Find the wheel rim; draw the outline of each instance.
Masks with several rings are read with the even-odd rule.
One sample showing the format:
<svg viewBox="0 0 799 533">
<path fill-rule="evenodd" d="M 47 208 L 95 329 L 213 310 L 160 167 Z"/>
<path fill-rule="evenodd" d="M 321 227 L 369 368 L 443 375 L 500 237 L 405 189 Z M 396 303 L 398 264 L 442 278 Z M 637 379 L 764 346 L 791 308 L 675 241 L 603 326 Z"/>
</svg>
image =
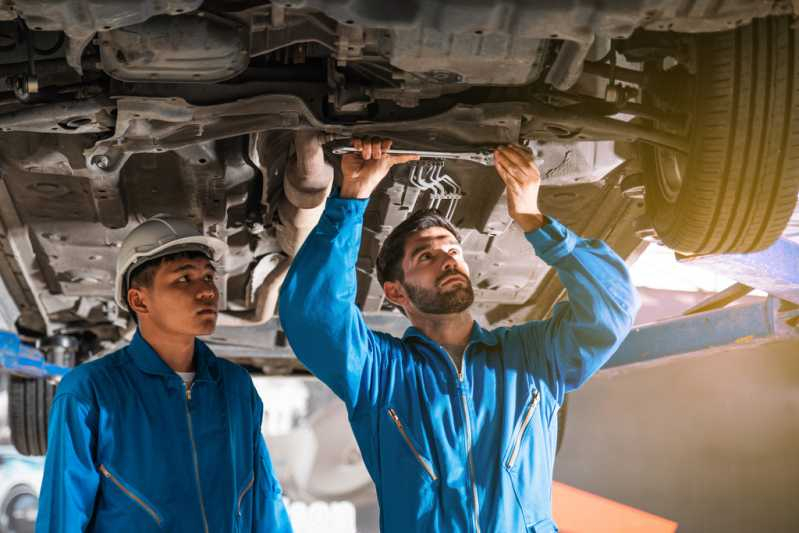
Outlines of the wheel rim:
<svg viewBox="0 0 799 533">
<path fill-rule="evenodd" d="M 683 155 L 670 150 L 656 148 L 656 162 L 657 168 L 656 177 L 656 181 L 659 193 L 663 200 L 670 204 L 676 203 L 685 181 L 685 177 L 687 166 L 687 158 Z"/>
<path fill-rule="evenodd" d="M 36 520 L 38 507 L 38 499 L 34 494 L 24 493 L 16 496 L 9 502 L 5 510 L 5 520 L 9 531 L 17 533 L 29 532 L 33 532 Z"/>
</svg>

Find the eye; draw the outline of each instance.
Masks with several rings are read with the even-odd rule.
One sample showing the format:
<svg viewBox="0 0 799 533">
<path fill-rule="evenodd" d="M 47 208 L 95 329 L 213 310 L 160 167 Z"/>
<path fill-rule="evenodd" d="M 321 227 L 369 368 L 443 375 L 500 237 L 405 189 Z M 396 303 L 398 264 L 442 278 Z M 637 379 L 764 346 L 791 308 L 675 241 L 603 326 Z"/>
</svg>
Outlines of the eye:
<svg viewBox="0 0 799 533">
<path fill-rule="evenodd" d="M 204 278 L 205 281 L 214 283 L 216 279 L 216 275 L 214 274 L 207 274 Z"/>
<path fill-rule="evenodd" d="M 430 259 L 431 255 L 429 252 L 422 252 L 424 253 L 420 254 L 419 259 L 421 261 L 425 261 L 429 259 Z"/>
<path fill-rule="evenodd" d="M 180 277 L 179 277 L 177 281 L 180 282 L 184 283 L 189 281 L 189 277 L 188 275 L 184 275 Z"/>
</svg>

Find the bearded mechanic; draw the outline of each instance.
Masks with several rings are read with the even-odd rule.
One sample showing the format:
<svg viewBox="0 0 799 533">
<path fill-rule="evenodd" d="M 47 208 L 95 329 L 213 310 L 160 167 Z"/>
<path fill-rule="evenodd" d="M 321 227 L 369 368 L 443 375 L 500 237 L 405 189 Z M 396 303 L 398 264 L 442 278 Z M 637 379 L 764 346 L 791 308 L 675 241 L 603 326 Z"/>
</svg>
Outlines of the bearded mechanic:
<svg viewBox="0 0 799 533">
<path fill-rule="evenodd" d="M 263 407 L 246 370 L 216 356 L 197 337 L 215 331 L 218 296 L 212 260 L 220 261 L 227 249 L 223 241 L 202 235 L 188 220 L 156 217 L 141 224 L 124 239 L 117 259 L 116 302 L 132 313 L 139 327 L 130 344 L 118 351 L 72 369 L 59 384 L 51 409 L 48 447 L 36 529 L 39 533 L 84 531 L 141 533 L 146 531 L 201 532 L 257 531 L 267 533 L 291 533 L 291 528 L 261 431 Z"/>
<path fill-rule="evenodd" d="M 416 212 L 395 228 L 383 244 L 377 262 L 377 272 L 387 298 L 401 308 L 412 324 L 401 339 L 368 329 L 356 304 L 356 265 L 361 239 L 363 215 L 371 193 L 393 165 L 410 158 L 387 155 L 388 140 L 355 141 L 360 153 L 343 156 L 340 191 L 328 199 L 323 216 L 295 258 L 280 295 L 280 318 L 296 356 L 346 403 L 351 424 L 367 468 L 377 487 L 382 532 L 557 532 L 551 516 L 551 485 L 557 433 L 557 413 L 566 393 L 579 387 L 607 361 L 628 333 L 640 303 L 623 261 L 602 241 L 583 239 L 538 209 L 540 175 L 529 152 L 516 145 L 495 150 L 496 169 L 507 188 L 508 213 L 524 231 L 537 256 L 555 269 L 570 299 L 556 306 L 550 319 L 488 330 L 476 323 L 469 312 L 474 296 L 458 233 L 446 219 L 431 211 Z"/>
</svg>

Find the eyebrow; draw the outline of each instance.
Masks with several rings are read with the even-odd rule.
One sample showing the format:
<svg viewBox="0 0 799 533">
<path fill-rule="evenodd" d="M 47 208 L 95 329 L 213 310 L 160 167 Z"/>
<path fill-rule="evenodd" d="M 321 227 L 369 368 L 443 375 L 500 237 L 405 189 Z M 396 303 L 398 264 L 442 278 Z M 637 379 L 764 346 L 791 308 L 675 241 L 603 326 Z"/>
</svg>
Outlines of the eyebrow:
<svg viewBox="0 0 799 533">
<path fill-rule="evenodd" d="M 431 248 L 433 242 L 443 240 L 445 239 L 450 241 L 450 243 L 460 247 L 461 245 L 457 240 L 450 236 L 444 235 L 439 236 L 428 239 L 422 244 L 413 249 L 411 253 L 411 259 L 413 259 L 421 252 Z"/>
</svg>

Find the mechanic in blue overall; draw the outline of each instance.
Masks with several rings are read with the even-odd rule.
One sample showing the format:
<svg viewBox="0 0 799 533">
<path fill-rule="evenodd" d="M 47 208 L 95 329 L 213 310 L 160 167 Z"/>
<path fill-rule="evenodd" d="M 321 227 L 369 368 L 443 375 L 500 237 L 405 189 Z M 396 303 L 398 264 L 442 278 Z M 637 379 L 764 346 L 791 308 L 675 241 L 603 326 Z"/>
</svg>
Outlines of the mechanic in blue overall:
<svg viewBox="0 0 799 533">
<path fill-rule="evenodd" d="M 213 261 L 219 261 L 227 250 L 223 241 L 202 235 L 192 223 L 181 219 L 155 217 L 139 225 L 124 240 L 118 257 L 115 293 L 117 304 L 133 313 L 139 327 L 129 345 L 95 361 L 81 364 L 67 374 L 57 388 L 50 415 L 48 447 L 36 530 L 41 533 L 90 531 L 119 533 L 155 531 L 216 533 L 233 531 L 289 533 L 291 528 L 261 431 L 263 407 L 247 371 L 214 355 L 196 336 L 211 334 L 216 326 L 218 295 Z"/>
<path fill-rule="evenodd" d="M 356 304 L 356 270 L 365 210 L 371 193 L 393 165 L 410 159 L 384 153 L 391 146 L 387 140 L 364 139 L 353 142 L 359 153 L 342 156 L 340 189 L 327 200 L 324 214 L 296 256 L 281 291 L 279 312 L 284 330 L 298 358 L 346 403 L 350 422 L 368 470 L 375 483 L 380 507 L 380 526 L 383 533 L 434 532 L 557 532 L 551 513 L 551 489 L 558 428 L 557 413 L 565 394 L 581 386 L 611 357 L 629 331 L 640 304 L 624 263 L 604 242 L 580 238 L 553 218 L 543 216 L 538 207 L 540 174 L 530 154 L 520 146 L 506 146 L 495 151 L 495 168 L 506 186 L 508 212 L 524 232 L 537 257 L 555 269 L 570 299 L 556 306 L 550 319 L 488 330 L 476 323 L 468 311 L 474 299 L 469 270 L 456 229 L 444 218 L 431 211 L 417 212 L 396 227 L 382 245 L 376 271 L 387 298 L 402 310 L 412 324 L 401 339 L 368 329 Z"/>
</svg>

